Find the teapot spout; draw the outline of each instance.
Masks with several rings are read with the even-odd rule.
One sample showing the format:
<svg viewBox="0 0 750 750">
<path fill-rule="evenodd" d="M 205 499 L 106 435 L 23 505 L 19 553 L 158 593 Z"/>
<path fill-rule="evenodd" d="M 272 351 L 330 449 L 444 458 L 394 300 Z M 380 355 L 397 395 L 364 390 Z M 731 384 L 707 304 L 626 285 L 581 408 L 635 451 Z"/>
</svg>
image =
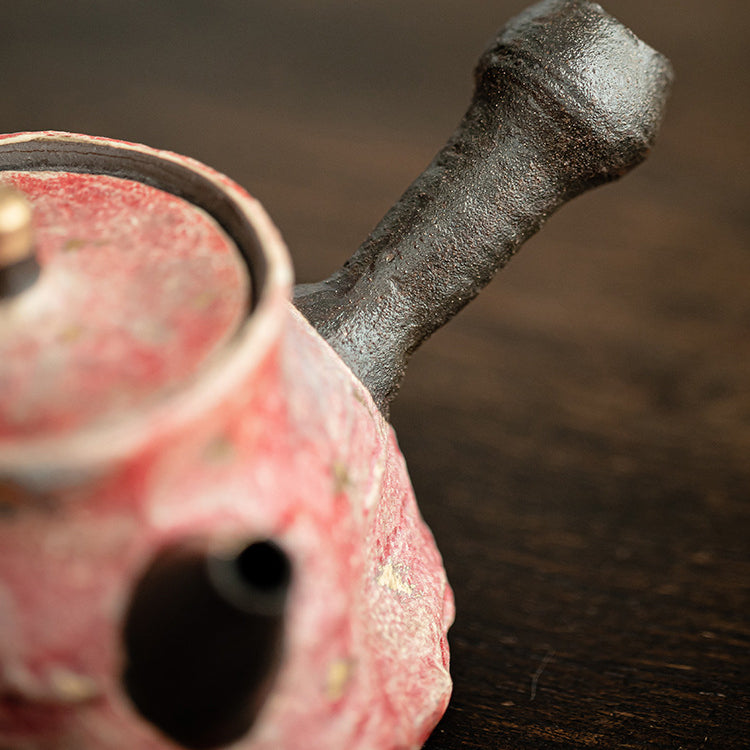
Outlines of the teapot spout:
<svg viewBox="0 0 750 750">
<path fill-rule="evenodd" d="M 659 129 L 672 78 L 670 62 L 590 0 L 544 0 L 512 19 L 496 36 L 481 58 L 475 72 L 475 93 L 469 109 L 453 136 L 344 266 L 323 282 L 297 286 L 294 303 L 369 389 L 381 410 L 386 411 L 402 380 L 409 356 L 425 339 L 463 308 L 559 206 L 585 190 L 620 177 L 646 158 Z"/>
<path fill-rule="evenodd" d="M 196 749 L 219 747 L 241 738 L 250 730 L 269 693 L 279 664 L 283 637 L 286 601 L 291 575 L 290 562 L 282 550 L 270 541 L 254 542 L 235 555 L 209 555 L 200 543 L 184 541 L 160 551 L 135 587 L 124 624 L 123 641 L 125 656 L 124 686 L 135 707 L 155 727 L 182 746 Z"/>
</svg>

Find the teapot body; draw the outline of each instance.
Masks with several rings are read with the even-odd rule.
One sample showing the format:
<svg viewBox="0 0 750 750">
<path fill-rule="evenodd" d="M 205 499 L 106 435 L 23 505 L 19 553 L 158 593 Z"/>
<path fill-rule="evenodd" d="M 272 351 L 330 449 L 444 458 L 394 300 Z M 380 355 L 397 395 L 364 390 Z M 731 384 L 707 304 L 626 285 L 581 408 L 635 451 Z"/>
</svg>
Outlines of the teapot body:
<svg viewBox="0 0 750 750">
<path fill-rule="evenodd" d="M 138 712 L 122 683 L 127 660 L 122 633 L 136 584 L 160 550 L 190 539 L 217 548 L 271 538 L 288 556 L 292 571 L 277 678 L 253 728 L 232 747 L 257 749 L 410 747 L 420 745 L 443 712 L 450 694 L 446 632 L 453 618 L 453 600 L 433 538 L 421 519 L 395 435 L 363 385 L 288 300 L 289 277 L 272 269 L 259 303 L 234 338 L 228 353 L 175 397 L 142 412 L 124 428 L 107 426 L 61 441 L 2 447 L 0 548 L 0 747 L 41 749 L 154 750 L 176 746 Z M 224 178 L 216 177 L 251 214 L 260 239 L 278 255 L 281 241 L 257 203 Z M 157 156 L 196 169 L 194 161 L 159 152 Z M 107 148 L 131 147 L 106 140 Z"/>
<path fill-rule="evenodd" d="M 225 235 L 214 254 L 173 258 L 170 239 L 159 254 L 131 252 L 152 244 L 130 238 L 145 215 L 158 220 L 168 200 L 158 196 L 119 218 L 125 306 L 108 305 L 107 269 L 98 250 L 110 244 L 109 234 L 87 244 L 94 266 L 72 263 L 79 237 L 39 269 L 22 256 L 26 226 L 0 232 L 0 747 L 16 750 L 158 750 L 177 747 L 252 750 L 417 748 L 441 716 L 450 694 L 446 632 L 453 618 L 453 600 L 434 541 L 420 517 L 396 438 L 384 418 L 411 355 L 423 340 L 463 308 L 563 203 L 595 186 L 618 179 L 645 159 L 658 133 L 673 74 L 668 61 L 590 0 L 541 0 L 501 28 L 478 61 L 473 98 L 455 133 L 345 265 L 320 282 L 292 288 L 291 268 L 280 237 L 259 205 L 233 183 L 193 160 L 141 146 L 61 133 L 0 136 L 0 172 L 70 173 L 129 180 L 124 197 L 154 188 L 204 212 Z M 209 322 L 194 310 L 210 300 L 221 308 L 226 288 L 214 262 L 234 248 L 250 274 L 238 308 Z M 30 341 L 30 311 L 43 295 L 72 326 L 57 325 L 55 341 Z M 130 377 L 139 364 L 175 362 L 160 338 L 166 324 L 179 340 L 177 378 Z M 30 419 L 10 401 L 31 388 L 46 405 L 35 416 L 64 412 L 67 423 Z M 258 578 L 245 564 L 258 539 L 278 574 Z M 90 373 L 103 349 L 109 364 L 104 381 Z M 79 332 L 94 328 L 99 345 L 81 348 Z M 211 629 L 198 602 L 204 602 L 226 629 Z M 58 394 L 76 391 L 79 400 L 69 409 Z M 76 292 L 101 286 L 87 305 Z M 143 308 L 153 315 L 131 336 Z M 248 687 L 244 663 L 259 665 Z M 9 357 L 3 343 L 18 334 Z M 6 434 L 9 413 L 19 430 Z M 223 676 L 241 690 L 224 690 Z M 165 239 L 163 224 L 150 237 Z M 182 237 L 179 220 L 168 230 Z M 224 658 L 218 671 L 212 653 Z"/>
</svg>

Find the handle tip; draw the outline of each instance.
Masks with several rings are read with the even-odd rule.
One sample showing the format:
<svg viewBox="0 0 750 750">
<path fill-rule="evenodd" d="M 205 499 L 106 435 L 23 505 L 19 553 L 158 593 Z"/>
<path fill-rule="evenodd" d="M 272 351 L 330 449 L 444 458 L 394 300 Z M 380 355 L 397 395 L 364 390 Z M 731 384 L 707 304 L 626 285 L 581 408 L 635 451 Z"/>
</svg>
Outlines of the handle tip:
<svg viewBox="0 0 750 750">
<path fill-rule="evenodd" d="M 488 98 L 507 96 L 508 86 L 519 88 L 553 119 L 553 126 L 558 132 L 555 145 L 555 132 L 545 135 L 551 146 L 565 143 L 572 144 L 575 152 L 590 154 L 580 179 L 603 181 L 619 177 L 644 159 L 653 145 L 661 124 L 673 78 L 673 70 L 667 58 L 640 40 L 636 35 L 597 4 L 588 0 L 543 0 L 514 17 L 498 34 L 482 56 L 476 71 L 478 96 Z"/>
</svg>

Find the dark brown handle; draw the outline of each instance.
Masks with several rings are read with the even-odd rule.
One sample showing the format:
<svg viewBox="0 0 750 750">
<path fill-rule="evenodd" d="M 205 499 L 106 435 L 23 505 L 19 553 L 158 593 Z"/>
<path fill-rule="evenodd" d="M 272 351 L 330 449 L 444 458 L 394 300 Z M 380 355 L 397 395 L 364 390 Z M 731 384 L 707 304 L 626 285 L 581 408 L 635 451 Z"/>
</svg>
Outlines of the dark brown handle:
<svg viewBox="0 0 750 750">
<path fill-rule="evenodd" d="M 409 356 L 427 337 L 465 306 L 559 206 L 587 189 L 618 178 L 645 159 L 659 128 L 672 76 L 669 62 L 589 0 L 544 0 L 513 19 L 503 28 L 478 62 L 474 99 L 458 130 L 342 269 L 323 282 L 296 287 L 295 303 L 368 388 L 383 411 L 398 389 Z"/>
</svg>

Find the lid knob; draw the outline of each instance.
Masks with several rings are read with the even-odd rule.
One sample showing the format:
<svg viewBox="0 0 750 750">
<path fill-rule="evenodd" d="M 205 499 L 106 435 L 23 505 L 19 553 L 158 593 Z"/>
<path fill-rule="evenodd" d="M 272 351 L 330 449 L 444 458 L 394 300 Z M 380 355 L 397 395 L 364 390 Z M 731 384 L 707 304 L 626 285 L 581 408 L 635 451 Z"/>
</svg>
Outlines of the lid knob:
<svg viewBox="0 0 750 750">
<path fill-rule="evenodd" d="M 0 299 L 14 296 L 29 287 L 39 275 L 39 267 L 33 252 L 32 221 L 32 209 L 30 203 L 20 191 L 8 186 L 0 185 Z"/>
</svg>

